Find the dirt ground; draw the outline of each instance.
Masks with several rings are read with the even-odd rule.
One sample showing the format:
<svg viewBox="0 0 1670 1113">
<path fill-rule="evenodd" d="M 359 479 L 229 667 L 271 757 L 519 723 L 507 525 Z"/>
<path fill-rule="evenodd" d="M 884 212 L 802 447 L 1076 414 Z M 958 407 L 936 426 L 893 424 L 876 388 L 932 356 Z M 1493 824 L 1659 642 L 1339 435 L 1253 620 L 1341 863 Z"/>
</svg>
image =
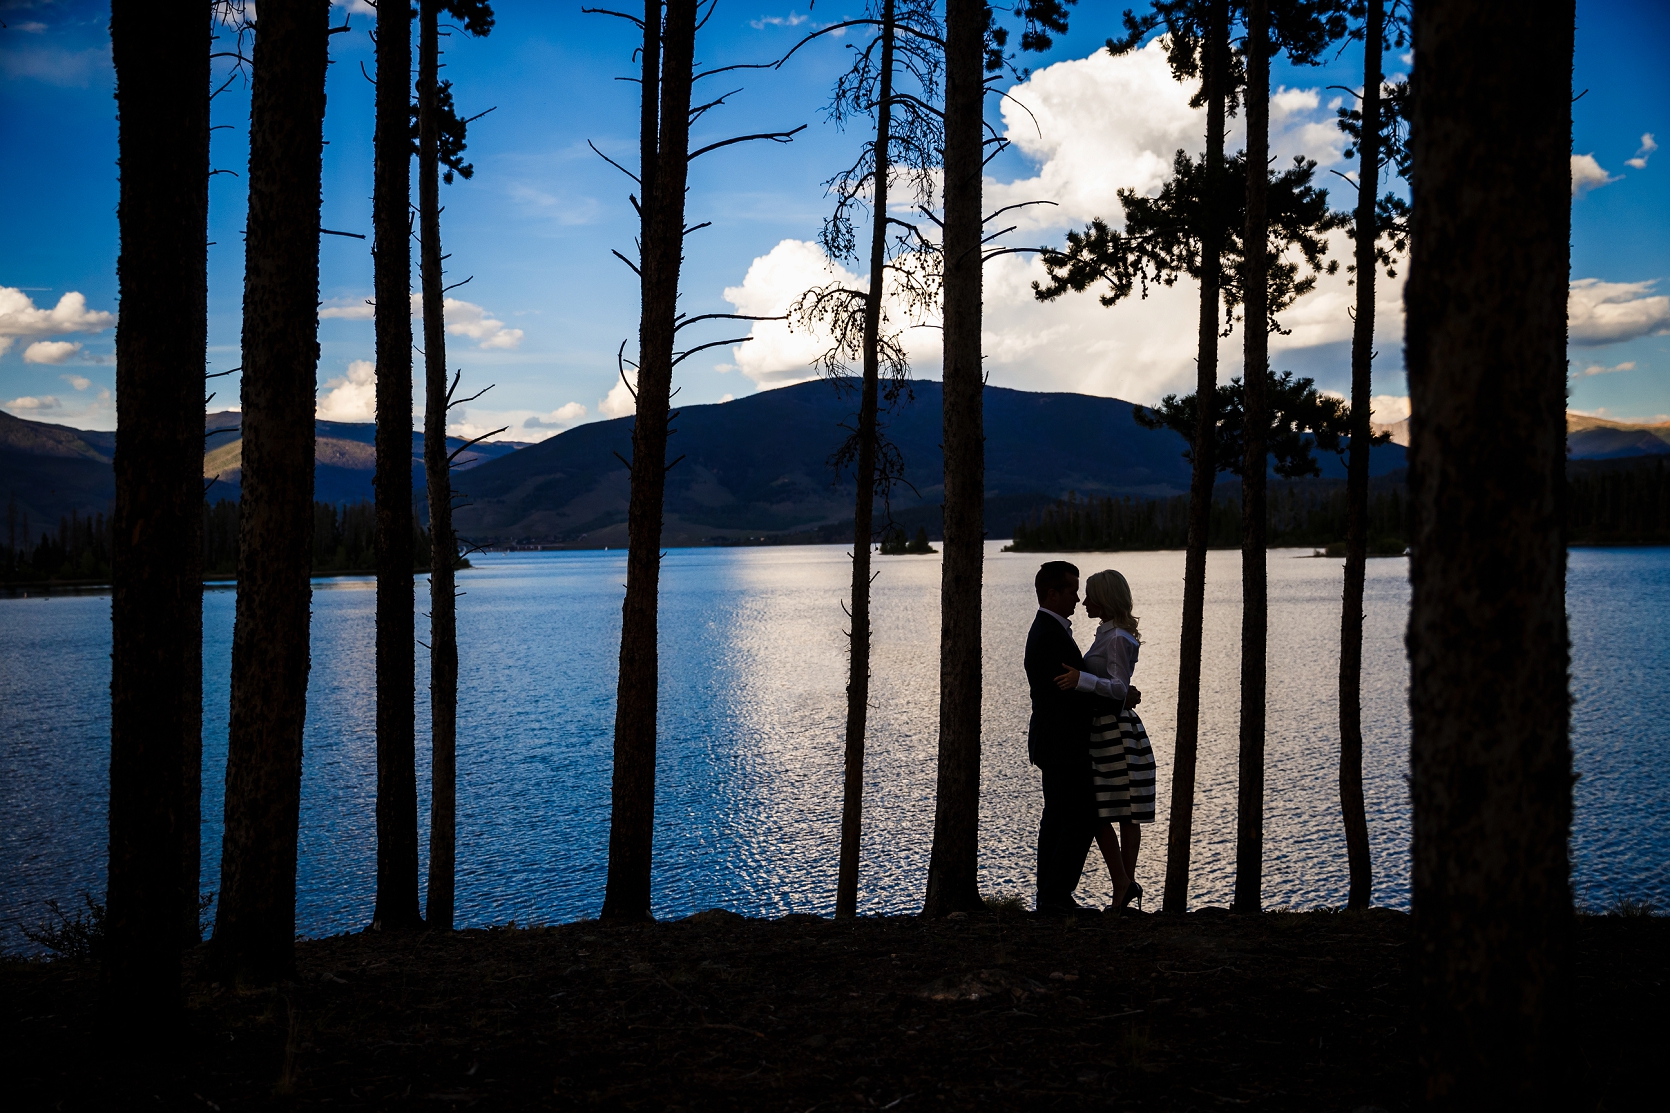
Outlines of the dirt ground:
<svg viewBox="0 0 1670 1113">
<path fill-rule="evenodd" d="M 193 978 L 177 1054 L 135 1063 L 104 1042 L 96 1023 L 96 970 L 70 962 L 0 964 L 7 1109 L 521 1109 L 772 1110 L 1024 1108 L 1399 1110 L 1415 1106 L 1408 917 L 1394 912 L 1273 914 L 1247 919 L 1209 910 L 1180 918 L 1091 916 L 1059 921 L 1003 912 L 935 922 L 907 918 L 747 920 L 719 911 L 672 923 L 624 927 L 589 923 L 403 938 L 364 934 L 299 943 L 299 981 L 259 993 L 231 993 Z M 1670 966 L 1670 918 L 1582 917 L 1576 1003 L 1570 1031 L 1581 1084 L 1576 1109 L 1660 1108 Z"/>
</svg>

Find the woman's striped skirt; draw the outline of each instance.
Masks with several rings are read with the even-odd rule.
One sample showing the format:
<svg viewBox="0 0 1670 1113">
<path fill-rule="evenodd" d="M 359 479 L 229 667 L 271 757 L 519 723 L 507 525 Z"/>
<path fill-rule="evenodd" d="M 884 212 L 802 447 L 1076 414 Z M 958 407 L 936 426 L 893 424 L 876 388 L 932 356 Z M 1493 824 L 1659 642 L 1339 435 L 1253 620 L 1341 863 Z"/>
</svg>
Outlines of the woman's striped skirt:
<svg viewBox="0 0 1670 1113">
<path fill-rule="evenodd" d="M 1093 719 L 1090 740 L 1090 750 L 1099 820 L 1150 823 L 1155 819 L 1155 763 L 1150 743 L 1140 717 L 1133 710 L 1125 709 L 1116 714 L 1099 716 Z"/>
</svg>

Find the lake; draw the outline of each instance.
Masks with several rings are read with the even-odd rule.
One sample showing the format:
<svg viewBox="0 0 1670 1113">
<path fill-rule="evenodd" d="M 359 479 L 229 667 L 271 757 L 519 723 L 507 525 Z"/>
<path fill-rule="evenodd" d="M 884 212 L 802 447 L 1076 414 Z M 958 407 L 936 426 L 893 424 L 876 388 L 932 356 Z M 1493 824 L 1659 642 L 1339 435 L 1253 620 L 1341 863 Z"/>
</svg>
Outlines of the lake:
<svg viewBox="0 0 1670 1113">
<path fill-rule="evenodd" d="M 833 912 L 840 813 L 849 560 L 843 546 L 670 550 L 663 562 L 661 676 L 661 713 L 653 909 L 663 919 L 717 906 L 752 915 Z M 461 576 L 457 922 L 462 926 L 576 920 L 600 909 L 606 869 L 614 698 L 624 552 L 480 554 Z M 1572 857 L 1578 901 L 1600 907 L 1622 897 L 1670 902 L 1670 548 L 1572 550 L 1568 582 L 1577 781 Z M 0 945 L 22 947 L 19 925 L 41 921 L 47 897 L 70 903 L 104 888 L 108 759 L 109 595 L 0 598 Z M 1337 797 L 1337 650 L 1342 562 L 1292 550 L 1270 552 L 1270 686 L 1264 897 L 1269 908 L 1342 905 L 1348 883 Z M 370 921 L 375 883 L 374 590 L 369 577 L 315 580 L 300 843 L 298 929 L 310 937 L 359 929 Z M 860 912 L 913 913 L 922 900 L 933 826 L 938 700 L 939 557 L 878 557 Z M 981 872 L 984 892 L 1031 895 L 1040 791 L 1024 750 L 1028 703 L 1021 661 L 1039 555 L 1003 553 L 992 541 L 986 557 Z M 1397 557 L 1368 563 L 1364 667 L 1365 789 L 1378 905 L 1408 906 L 1407 669 L 1402 642 L 1409 600 L 1406 561 Z M 1209 557 L 1202 728 L 1193 852 L 1192 904 L 1228 904 L 1233 888 L 1239 653 L 1239 553 Z M 1183 565 L 1180 551 L 1074 556 L 1084 573 L 1115 566 L 1131 583 L 1146 643 L 1135 679 L 1159 766 L 1159 821 L 1148 829 L 1138 874 L 1158 901 L 1165 859 Z M 218 887 L 234 590 L 210 586 L 204 604 L 203 889 Z M 419 707 L 419 792 L 427 855 L 427 706 Z M 1079 899 L 1104 904 L 1111 890 L 1094 849 Z M 1079 612 L 1074 633 L 1087 646 L 1094 624 Z"/>
</svg>

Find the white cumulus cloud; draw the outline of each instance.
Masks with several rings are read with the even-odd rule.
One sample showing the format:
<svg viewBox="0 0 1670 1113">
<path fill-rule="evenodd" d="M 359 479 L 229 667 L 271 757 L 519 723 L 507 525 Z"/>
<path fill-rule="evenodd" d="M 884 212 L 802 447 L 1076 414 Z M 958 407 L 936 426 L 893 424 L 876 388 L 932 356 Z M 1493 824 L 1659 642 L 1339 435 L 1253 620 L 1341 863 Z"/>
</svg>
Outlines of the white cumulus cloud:
<svg viewBox="0 0 1670 1113">
<path fill-rule="evenodd" d="M 581 403 L 571 401 L 545 415 L 531 415 L 522 422 L 522 428 L 533 430 L 559 430 L 568 428 L 582 421 L 588 414 L 588 408 Z"/>
<path fill-rule="evenodd" d="M 4 355 L 15 340 L 73 333 L 97 333 L 113 326 L 116 321 L 115 314 L 88 309 L 84 295 L 74 291 L 63 294 L 52 309 L 38 308 L 28 293 L 21 289 L 0 286 L 0 355 Z"/>
<path fill-rule="evenodd" d="M 618 379 L 605 397 L 598 402 L 598 411 L 607 418 L 616 418 L 630 416 L 635 413 L 636 401 L 632 392 L 635 388 L 637 375 L 636 371 L 628 369 L 625 373 L 625 379 Z"/>
<path fill-rule="evenodd" d="M 61 379 L 70 385 L 77 391 L 86 391 L 91 385 L 91 380 L 83 376 L 74 374 L 65 374 L 60 376 Z"/>
<path fill-rule="evenodd" d="M 482 306 L 458 299 L 446 298 L 443 303 L 443 315 L 446 322 L 446 330 L 450 335 L 461 336 L 477 341 L 477 347 L 484 350 L 506 350 L 518 347 L 524 335 L 523 330 L 510 328 L 503 322 L 495 318 Z"/>
<path fill-rule="evenodd" d="M 55 413 L 63 408 L 61 401 L 56 396 L 24 396 L 13 399 L 4 403 L 4 408 L 9 411 L 20 411 L 33 415 Z"/>
<path fill-rule="evenodd" d="M 1571 179 L 1571 196 L 1579 197 L 1593 190 L 1619 180 L 1616 176 L 1611 175 L 1600 166 L 1592 154 L 1570 155 Z"/>
<path fill-rule="evenodd" d="M 53 365 L 62 364 L 82 348 L 81 342 L 59 341 L 37 341 L 28 345 L 23 354 L 24 361 L 28 363 Z"/>
<path fill-rule="evenodd" d="M 1602 345 L 1670 331 L 1670 296 L 1652 294 L 1657 280 L 1628 283 L 1604 282 L 1594 277 L 1571 282 L 1568 304 L 1568 328 L 1570 343 L 1586 346 Z"/>
<path fill-rule="evenodd" d="M 350 298 L 348 299 L 334 299 L 322 305 L 318 314 L 321 319 L 358 319 L 369 320 L 374 318 L 374 300 Z"/>
<path fill-rule="evenodd" d="M 1371 420 L 1376 423 L 1391 424 L 1409 417 L 1411 413 L 1410 400 L 1408 396 L 1388 395 L 1373 395 L 1371 399 Z"/>
<path fill-rule="evenodd" d="M 327 393 L 316 404 L 316 416 L 320 419 L 343 422 L 369 422 L 376 418 L 376 382 L 375 363 L 369 360 L 355 360 L 350 362 L 345 375 L 326 380 Z"/>
</svg>

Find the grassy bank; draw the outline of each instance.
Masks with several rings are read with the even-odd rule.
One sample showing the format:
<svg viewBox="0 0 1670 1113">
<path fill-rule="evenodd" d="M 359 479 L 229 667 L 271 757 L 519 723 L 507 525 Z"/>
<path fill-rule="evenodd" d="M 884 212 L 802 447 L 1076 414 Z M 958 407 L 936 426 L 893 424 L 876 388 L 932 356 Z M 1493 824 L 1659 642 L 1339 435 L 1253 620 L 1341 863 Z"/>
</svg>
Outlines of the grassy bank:
<svg viewBox="0 0 1670 1113">
<path fill-rule="evenodd" d="M 178 1058 L 126 1063 L 103 1050 L 95 1022 L 96 971 L 73 963 L 10 963 L 0 968 L 10 1092 L 20 1108 L 325 1109 L 830 1109 L 1087 1108 L 1397 1110 L 1415 1107 L 1410 925 L 1404 914 L 1275 913 L 1251 919 L 1206 910 L 1179 919 L 1145 916 L 1042 921 L 1013 911 L 943 922 L 881 917 L 841 923 L 801 915 L 763 922 L 715 912 L 674 923 L 609 928 L 594 922 L 401 939 L 365 934 L 300 943 L 298 981 L 271 991 L 232 993 L 193 977 Z M 1608 916 L 1580 919 L 1575 1009 L 1569 1021 L 1579 1109 L 1635 1109 L 1657 1094 L 1670 958 L 1670 919 Z"/>
</svg>

